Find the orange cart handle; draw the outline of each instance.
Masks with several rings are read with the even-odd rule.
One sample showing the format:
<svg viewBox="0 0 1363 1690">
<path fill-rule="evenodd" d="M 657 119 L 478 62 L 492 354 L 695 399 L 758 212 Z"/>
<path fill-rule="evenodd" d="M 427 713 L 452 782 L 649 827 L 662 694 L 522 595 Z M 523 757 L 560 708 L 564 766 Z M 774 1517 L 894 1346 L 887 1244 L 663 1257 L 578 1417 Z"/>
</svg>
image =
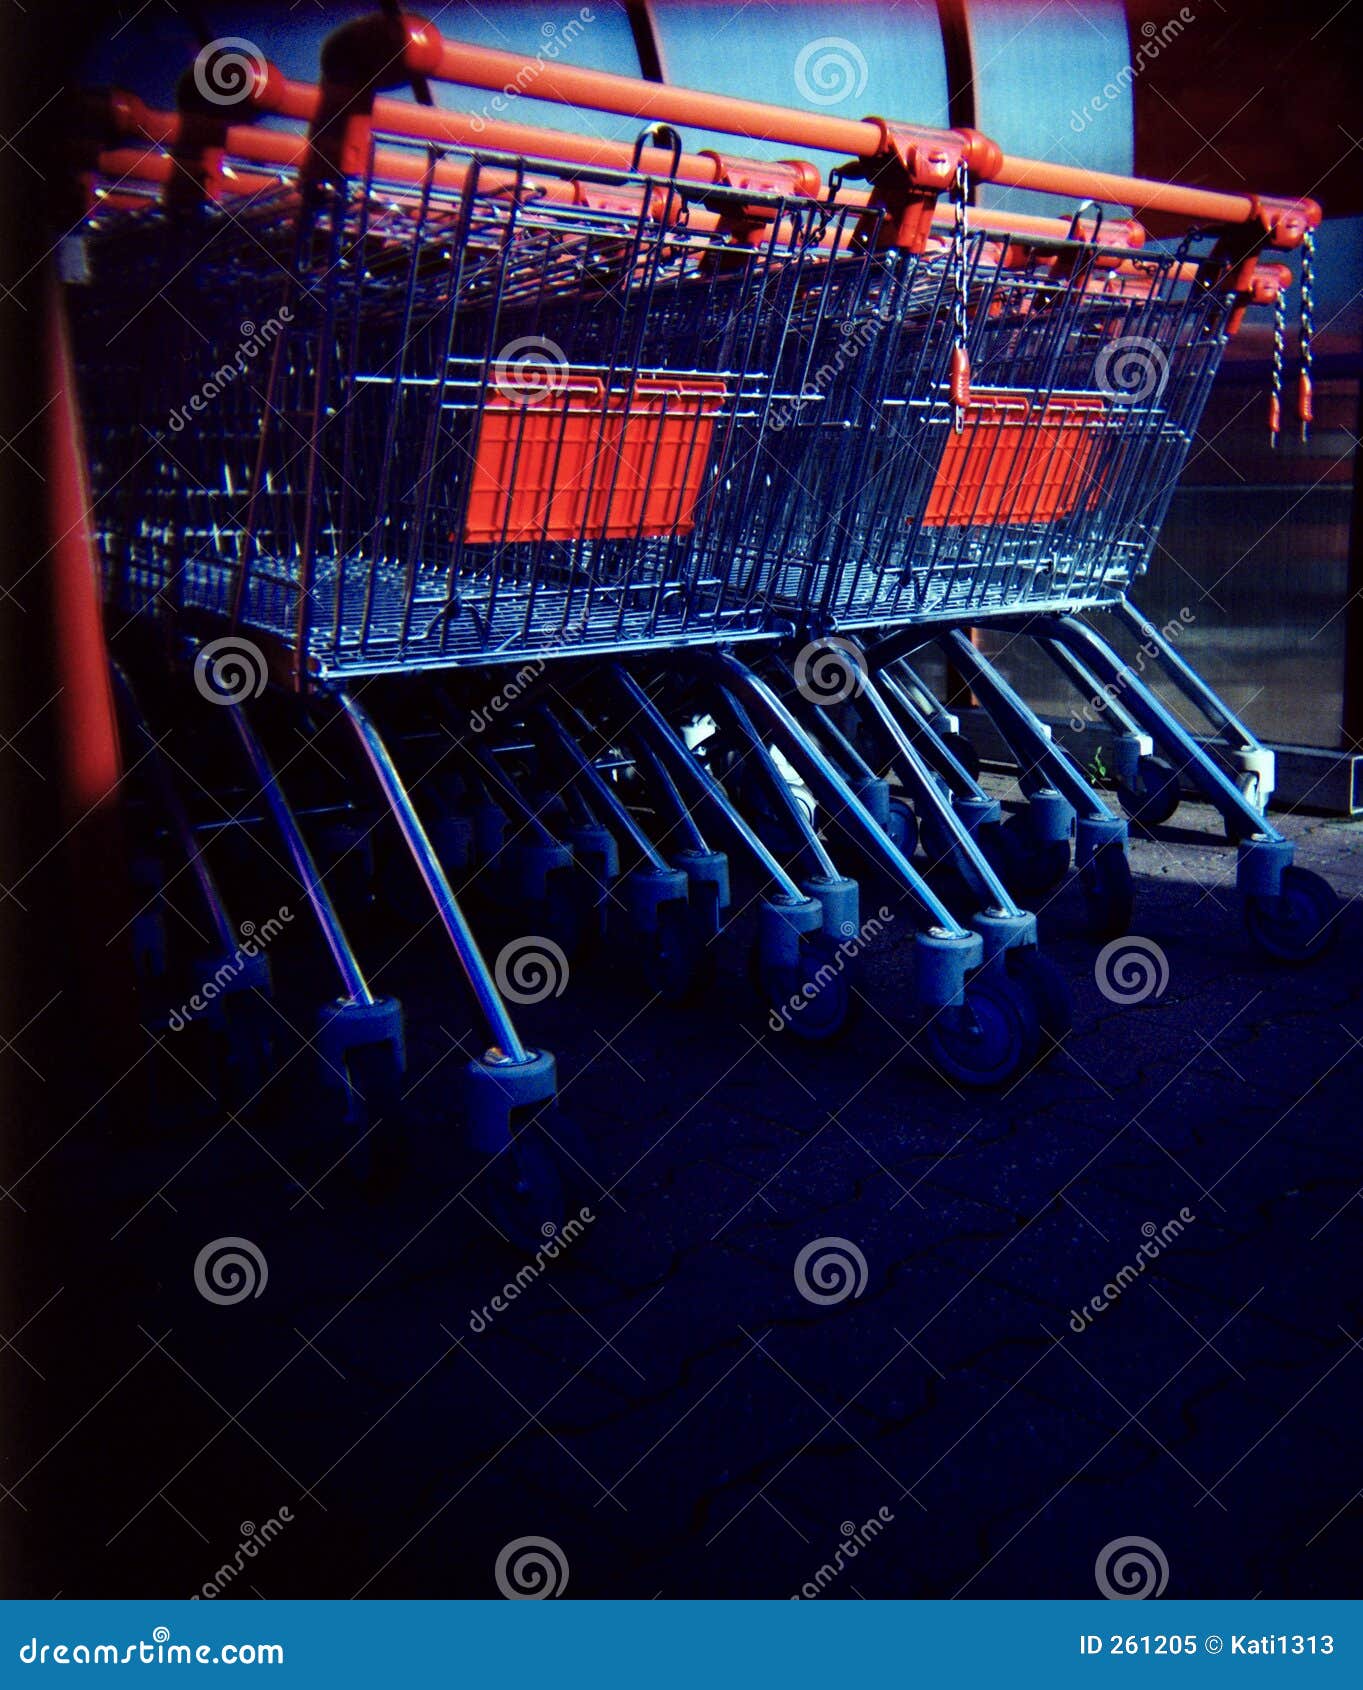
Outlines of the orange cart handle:
<svg viewBox="0 0 1363 1690">
<path fill-rule="evenodd" d="M 1317 202 L 1217 192 L 1004 154 L 994 141 L 972 129 L 937 130 L 874 119 L 850 120 L 597 71 L 444 39 L 432 23 L 404 13 L 400 24 L 404 38 L 395 63 L 399 72 L 494 90 L 515 87 L 524 97 L 580 106 L 677 125 L 688 125 L 848 155 L 868 163 L 885 155 L 888 146 L 915 152 L 918 171 L 929 177 L 935 160 L 962 159 L 977 178 L 1010 186 L 1133 208 L 1137 215 L 1158 211 L 1209 224 L 1263 226 L 1270 245 L 1293 247 L 1322 219 Z M 356 26 L 343 26 L 332 42 Z"/>
<path fill-rule="evenodd" d="M 533 174 L 527 179 L 554 200 L 573 197 L 561 181 L 533 176 L 534 159 L 628 172 L 634 164 L 634 149 L 625 143 L 592 139 L 566 132 L 490 120 L 379 98 L 373 102 L 372 121 L 379 132 L 476 150 L 482 148 L 530 159 Z M 149 109 L 136 95 L 117 90 L 109 95 L 104 108 L 111 134 L 174 149 L 182 141 L 184 124 L 181 114 Z M 660 176 L 707 185 L 757 186 L 743 175 L 752 162 L 713 152 L 675 155 L 665 150 L 644 148 L 638 166 L 646 174 L 652 159 Z M 298 169 L 306 163 L 308 143 L 301 137 L 235 123 L 221 134 L 222 150 L 235 161 Z M 1072 235 L 1072 220 L 976 208 L 971 211 L 971 227 L 988 235 L 1039 241 L 1064 240 Z M 321 106 L 318 88 L 269 72 L 252 102 L 253 110 L 312 122 Z M 375 152 L 372 169 L 377 180 L 416 184 L 426 175 L 427 161 L 381 145 Z M 1147 234 L 1137 221 L 1127 219 L 1103 223 L 1102 245 L 1139 249 Z M 461 166 L 440 163 L 433 178 L 438 184 L 458 188 L 465 179 Z M 870 206 L 869 194 L 844 190 L 839 198 L 851 206 Z M 954 219 L 950 207 L 937 210 L 933 221 L 946 229 Z M 705 214 L 692 207 L 692 226 L 709 227 Z M 171 175 L 168 159 L 156 181 L 169 182 Z M 482 180 L 493 181 L 496 174 L 484 170 Z"/>
</svg>

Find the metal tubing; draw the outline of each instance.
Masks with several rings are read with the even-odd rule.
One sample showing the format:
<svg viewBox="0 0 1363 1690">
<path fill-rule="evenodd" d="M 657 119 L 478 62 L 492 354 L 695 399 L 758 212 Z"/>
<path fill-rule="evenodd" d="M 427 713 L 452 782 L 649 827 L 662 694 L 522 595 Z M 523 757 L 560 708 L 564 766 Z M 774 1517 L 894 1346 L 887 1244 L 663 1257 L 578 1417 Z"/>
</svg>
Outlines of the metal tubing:
<svg viewBox="0 0 1363 1690">
<path fill-rule="evenodd" d="M 1286 840 L 1245 797 L 1197 741 L 1093 629 L 1071 615 L 1048 619 L 1047 633 L 1068 648 L 1082 654 L 1083 660 L 1096 668 L 1100 679 L 1105 674 L 1119 685 L 1140 725 L 1157 741 L 1173 752 L 1176 762 L 1227 819 L 1234 815 L 1247 823 L 1252 832 L 1276 843 Z"/>
<path fill-rule="evenodd" d="M 229 711 L 247 758 L 343 982 L 346 999 L 368 1006 L 375 1001 L 296 819 L 264 749 L 252 731 L 241 704 L 232 704 Z"/>
<path fill-rule="evenodd" d="M 809 769 L 833 800 L 830 810 L 850 822 L 869 853 L 912 898 L 931 925 L 957 937 L 970 936 L 897 846 L 890 840 L 833 765 L 810 740 L 773 690 L 729 651 L 721 651 L 715 661 L 732 685 L 742 688 L 772 722 L 776 724 L 807 763 Z"/>
<path fill-rule="evenodd" d="M 883 695 L 900 706 L 911 722 L 922 734 L 930 750 L 930 757 L 947 780 L 956 795 L 978 801 L 986 800 L 988 796 L 981 785 L 942 740 L 940 732 L 894 673 L 886 670 L 877 672 Z M 914 675 L 913 680 L 921 692 L 921 684 Z"/>
<path fill-rule="evenodd" d="M 1103 714 L 1110 718 L 1123 735 L 1145 741 L 1150 737 L 1143 733 L 1135 717 L 1121 705 L 1120 700 L 1108 692 L 1086 666 L 1068 649 L 1052 641 L 1042 640 L 1042 647 L 1080 694 L 1090 701 L 1096 701 Z"/>
<path fill-rule="evenodd" d="M 339 707 L 355 733 L 436 908 L 436 912 L 450 940 L 463 973 L 497 1048 L 513 1063 L 525 1063 L 531 1058 L 518 1036 L 422 824 L 382 738 L 368 714 L 349 693 L 340 692 L 335 695 Z"/>
<path fill-rule="evenodd" d="M 653 736 L 654 744 L 672 759 L 673 767 L 691 781 L 700 795 L 712 805 L 777 887 L 784 898 L 799 902 L 806 894 L 731 802 L 714 776 L 684 745 L 643 688 L 628 672 L 615 664 L 610 671 L 613 679 L 636 709 L 645 731 Z"/>
<path fill-rule="evenodd" d="M 1049 785 L 1060 792 L 1080 816 L 1109 818 L 1112 814 L 1068 754 L 1052 740 L 1041 720 L 960 629 L 953 629 L 939 642 L 963 672 L 970 686 L 981 698 L 1019 762 L 1038 768 Z"/>
<path fill-rule="evenodd" d="M 432 26 L 408 19 L 407 69 L 443 80 L 497 91 L 509 85 L 524 88 L 528 97 L 676 125 L 714 130 L 869 160 L 884 152 L 885 131 L 879 119 L 852 120 L 622 76 L 444 39 Z M 1005 154 L 977 131 L 912 127 L 921 149 L 962 147 L 975 179 L 1060 195 L 1080 203 L 1091 201 L 1132 207 L 1137 216 L 1149 211 L 1175 214 L 1198 223 L 1249 224 L 1262 215 L 1259 196 L 1222 193 Z M 1292 202 L 1282 218 L 1293 217 L 1301 229 L 1320 222 L 1320 209 L 1310 200 Z"/>
<path fill-rule="evenodd" d="M 918 751 L 911 743 L 888 707 L 872 677 L 868 675 L 862 679 L 860 696 L 867 700 L 913 779 L 918 803 L 926 805 L 966 859 L 971 877 L 980 883 L 988 896 L 992 909 L 1010 916 L 1022 913 L 969 830 L 939 787 Z"/>
<path fill-rule="evenodd" d="M 1123 599 L 1111 608 L 1144 645 L 1152 647 L 1174 683 L 1187 699 L 1197 707 L 1231 750 L 1264 750 L 1258 738 L 1234 714 L 1219 696 L 1144 614 L 1128 600 Z"/>
<path fill-rule="evenodd" d="M 151 731 L 129 679 L 121 664 L 112 663 L 112 669 L 116 691 L 151 762 L 161 799 L 200 892 L 201 900 L 219 943 L 230 956 L 236 949 L 240 940 L 230 921 L 219 889 L 195 829 L 190 821 L 164 754 Z"/>
<path fill-rule="evenodd" d="M 771 756 L 769 749 L 740 702 L 727 687 L 722 689 L 722 695 L 736 726 L 755 754 L 772 791 L 794 825 L 815 862 L 821 875 L 829 879 L 840 878 L 837 868 L 784 777 Z"/>
<path fill-rule="evenodd" d="M 534 712 L 535 718 L 544 724 L 565 759 L 633 842 L 640 856 L 654 869 L 669 870 L 671 866 L 567 729 L 546 705 L 538 705 Z"/>
</svg>

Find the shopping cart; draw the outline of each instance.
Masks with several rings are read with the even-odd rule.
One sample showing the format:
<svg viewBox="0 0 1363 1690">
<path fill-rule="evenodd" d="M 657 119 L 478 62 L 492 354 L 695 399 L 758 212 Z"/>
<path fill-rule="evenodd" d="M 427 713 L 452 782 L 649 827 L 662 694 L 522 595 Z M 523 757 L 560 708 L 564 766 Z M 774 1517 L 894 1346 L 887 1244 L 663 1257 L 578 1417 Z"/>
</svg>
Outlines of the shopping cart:
<svg viewBox="0 0 1363 1690">
<path fill-rule="evenodd" d="M 1213 192 L 1009 158 L 978 135 L 928 141 L 920 131 L 819 117 L 807 131 L 811 143 L 855 153 L 886 215 L 882 238 L 907 246 L 929 239 L 936 198 L 954 175 L 959 199 L 951 235 L 951 295 L 931 303 L 917 334 L 878 344 L 876 394 L 836 450 L 816 399 L 795 411 L 767 490 L 776 520 L 755 522 L 744 537 L 773 609 L 788 611 L 814 635 L 868 631 L 866 670 L 913 650 L 926 637 L 912 630 L 937 624 L 1023 758 L 1033 799 L 1030 828 L 1044 862 L 1067 804 L 1078 816 L 1079 857 L 1099 927 L 1117 925 L 1131 895 L 1121 827 L 1025 704 L 962 635 L 983 620 L 1037 643 L 1087 695 L 1103 698 L 1118 727 L 1117 772 L 1125 804 L 1144 823 L 1170 812 L 1186 779 L 1218 807 L 1239 847 L 1238 879 L 1252 936 L 1272 955 L 1300 961 L 1329 942 L 1338 906 L 1325 882 L 1292 865 L 1292 847 L 1262 815 L 1272 784 L 1272 757 L 1127 597 L 1133 581 L 1146 569 L 1225 343 L 1249 305 L 1280 303 L 1284 271 L 1257 263 L 1264 248 L 1304 249 L 1302 414 L 1309 417 L 1309 298 L 1315 203 Z M 748 103 L 559 66 L 536 81 L 535 96 L 788 139 L 799 119 Z M 970 233 L 965 180 L 975 177 L 1063 195 L 1079 206 L 1063 239 L 1035 230 L 1002 244 Z M 1112 611 L 1214 729 L 1221 760 L 1193 737 L 1077 611 Z M 445 43 L 428 63 L 485 88 L 525 73 L 526 63 L 509 54 Z M 1155 247 L 1128 224 L 1104 231 L 1101 205 L 1176 215 L 1188 228 L 1182 239 Z M 953 342 L 946 381 L 919 348 L 945 327 Z M 1270 426 L 1280 426 L 1276 389 Z"/>
<path fill-rule="evenodd" d="M 1102 245 L 1062 223 L 1016 217 L 969 230 L 964 195 L 969 169 L 1003 180 L 1020 170 L 981 136 L 859 124 L 690 95 L 614 77 L 584 94 L 563 66 L 537 76 L 535 93 L 856 151 L 873 188 L 821 194 L 815 172 L 642 143 L 632 149 L 540 132 L 518 152 L 464 117 L 384 98 L 360 48 L 391 74 L 483 80 L 507 71 L 408 19 L 396 52 L 388 17 L 339 32 L 318 90 L 261 71 L 254 108 L 310 123 L 307 141 L 193 111 L 169 117 L 120 103 L 121 139 L 148 143 L 111 154 L 83 318 L 109 596 L 127 615 L 171 619 L 206 673 L 222 640 L 247 640 L 276 679 L 331 701 L 359 744 L 479 1001 L 493 1049 L 469 1066 L 482 1145 L 498 1153 L 553 1090 L 553 1060 L 524 1050 L 448 881 L 445 842 L 484 829 L 480 861 L 508 868 L 512 894 L 550 911 L 565 875 L 583 867 L 608 897 L 619 879 L 661 990 L 680 989 L 727 899 L 727 867 L 696 827 L 695 806 L 710 805 L 768 882 L 761 957 L 769 1002 L 826 974 L 828 945 L 856 930 L 855 889 L 772 767 L 772 740 L 818 790 L 824 810 L 904 893 L 915 913 L 915 993 L 941 1066 L 965 1079 L 1008 1079 L 1068 1024 L 1063 995 L 1035 955 L 1035 920 L 1015 904 L 981 841 L 998 812 L 980 792 L 951 794 L 914 747 L 892 693 L 861 675 L 902 784 L 962 870 L 975 911 L 962 922 L 912 862 L 883 778 L 738 655 L 854 625 L 922 626 L 1002 604 L 1035 571 L 970 440 L 1030 456 L 1026 530 L 1048 530 L 1089 510 L 1105 482 L 1087 433 L 1167 451 L 1161 430 L 1096 426 L 1096 404 L 972 407 L 971 336 L 993 323 L 1002 360 L 1011 316 L 1063 325 L 1100 297 L 1109 326 L 1160 293 L 1120 228 Z M 538 765 L 576 789 L 581 809 L 562 829 L 523 809 L 507 847 L 507 763 L 459 751 L 458 796 L 482 801 L 422 822 L 394 755 L 351 683 L 388 674 L 483 672 L 516 664 L 505 721 L 525 731 Z M 634 668 L 611 671 L 649 735 L 606 705 L 575 723 L 543 692 L 545 668 L 686 647 L 691 684 L 707 689 L 795 831 L 794 874 L 706 772 L 688 799 L 674 724 L 645 710 Z M 364 1049 L 402 1066 L 401 1018 L 367 988 L 269 760 L 237 707 L 241 743 L 339 965 L 344 997 L 327 1022 L 340 1066 Z M 213 389 L 211 408 L 165 391 L 167 430 L 149 452 L 129 446 L 147 412 L 131 373 L 166 368 L 164 338 L 138 326 L 148 285 L 165 279 L 186 322 L 184 367 Z M 987 535 L 918 574 L 886 550 L 904 512 L 927 489 L 917 531 L 951 531 L 960 488 L 983 505 Z M 691 836 L 680 867 L 600 773 L 619 738 Z M 257 295 L 243 381 L 215 358 L 240 309 L 243 277 Z M 1032 793 L 1029 814 L 1068 831 L 1067 801 L 1048 785 Z M 1060 576 L 1079 595 L 1098 578 L 1096 543 Z M 1122 824 L 1090 815 L 1089 844 L 1121 848 Z M 138 208 L 139 183 L 161 179 L 166 209 Z M 636 867 L 619 876 L 618 839 L 633 845 Z"/>
</svg>

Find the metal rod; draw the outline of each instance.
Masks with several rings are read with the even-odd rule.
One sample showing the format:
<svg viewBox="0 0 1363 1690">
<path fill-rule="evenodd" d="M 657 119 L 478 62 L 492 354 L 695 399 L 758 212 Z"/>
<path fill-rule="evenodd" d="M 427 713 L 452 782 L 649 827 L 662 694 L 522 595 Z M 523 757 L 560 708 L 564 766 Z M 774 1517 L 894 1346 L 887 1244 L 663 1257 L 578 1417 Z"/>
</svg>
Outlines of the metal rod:
<svg viewBox="0 0 1363 1690">
<path fill-rule="evenodd" d="M 240 703 L 230 706 L 231 717 L 248 760 L 342 980 L 347 1000 L 371 1006 L 375 1001 L 297 821 L 265 751 L 252 730 Z"/>
<path fill-rule="evenodd" d="M 1044 725 L 1021 697 L 962 631 L 954 628 L 941 641 L 966 674 L 973 690 L 981 697 L 1021 767 L 1036 767 L 1048 784 L 1060 792 L 1081 816 L 1108 818 L 1111 813 L 1072 760 L 1048 735 Z"/>
<path fill-rule="evenodd" d="M 1113 608 L 1115 614 L 1163 663 L 1176 686 L 1203 714 L 1232 749 L 1262 749 L 1260 741 L 1145 615 L 1127 599 L 1121 599 Z"/>
<path fill-rule="evenodd" d="M 1277 842 L 1285 838 L 1256 810 L 1198 742 L 1094 630 L 1071 615 L 1047 619 L 1057 639 L 1073 649 L 1082 651 L 1101 676 L 1106 672 L 1121 688 L 1139 722 L 1152 737 L 1175 749 L 1177 762 L 1222 812 L 1243 818 L 1255 833 Z"/>
<path fill-rule="evenodd" d="M 482 957 L 474 937 L 380 733 L 368 714 L 349 693 L 339 692 L 336 701 L 356 735 L 433 902 L 469 988 L 483 1016 L 494 1044 L 511 1062 L 524 1063 L 529 1059 Z"/>
<path fill-rule="evenodd" d="M 671 757 L 674 769 L 694 784 L 703 798 L 709 801 L 786 898 L 799 902 L 804 896 L 801 888 L 728 798 L 715 776 L 683 743 L 640 684 L 622 667 L 614 664 L 611 671 L 612 678 L 635 707 L 645 730 L 653 735 L 655 744 Z"/>
<path fill-rule="evenodd" d="M 959 938 L 967 932 L 898 847 L 891 841 L 834 766 L 810 740 L 773 690 L 729 651 L 721 651 L 715 660 L 732 684 L 747 693 L 779 727 L 833 802 L 828 807 L 840 820 L 845 817 L 870 854 L 909 895 L 934 926 Z"/>
<path fill-rule="evenodd" d="M 1015 902 L 974 838 L 939 787 L 918 751 L 910 742 L 882 696 L 873 678 L 868 675 L 862 679 L 860 696 L 866 699 L 890 738 L 897 754 L 911 775 L 918 804 L 929 806 L 967 860 L 973 876 L 981 882 L 994 908 L 1008 915 L 1021 914 L 1021 908 Z"/>
<path fill-rule="evenodd" d="M 632 840 L 640 856 L 656 869 L 666 869 L 670 866 L 635 818 L 567 729 L 548 706 L 538 705 L 533 714 L 548 730 L 551 737 L 574 772 L 590 789 Z"/>
</svg>

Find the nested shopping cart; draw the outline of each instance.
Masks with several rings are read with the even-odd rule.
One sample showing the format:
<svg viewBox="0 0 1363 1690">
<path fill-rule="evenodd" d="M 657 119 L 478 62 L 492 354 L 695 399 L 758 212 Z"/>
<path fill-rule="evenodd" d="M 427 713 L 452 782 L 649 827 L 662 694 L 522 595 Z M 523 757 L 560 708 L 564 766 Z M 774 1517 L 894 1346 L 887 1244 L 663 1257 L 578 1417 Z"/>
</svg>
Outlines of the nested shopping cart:
<svg viewBox="0 0 1363 1690">
<path fill-rule="evenodd" d="M 947 379 L 914 336 L 864 361 L 880 391 L 852 425 L 813 391 L 791 417 L 768 488 L 776 520 L 753 522 L 745 536 L 769 601 L 815 632 L 856 631 L 879 668 L 922 642 L 909 630 L 931 626 L 1017 753 L 1032 797 L 1026 825 L 1040 851 L 1033 883 L 1065 836 L 1067 808 L 1078 813 L 1078 852 L 1099 927 L 1119 926 L 1131 892 L 1121 826 L 1031 711 L 966 637 L 983 622 L 1037 643 L 1116 726 L 1115 767 L 1125 808 L 1146 825 L 1171 814 L 1185 780 L 1211 799 L 1240 845 L 1238 877 L 1251 933 L 1270 954 L 1299 961 L 1328 943 L 1338 905 L 1320 877 L 1292 866 L 1292 848 L 1264 818 L 1274 759 L 1127 596 L 1147 567 L 1226 341 L 1250 304 L 1281 306 L 1286 270 L 1257 262 L 1264 250 L 1304 249 L 1301 415 L 1309 420 L 1312 238 L 1321 213 L 1314 202 L 1220 193 L 1008 157 L 979 135 L 938 136 L 873 119 L 858 123 L 820 116 L 801 130 L 808 143 L 853 153 L 886 213 L 880 239 L 910 247 L 929 244 L 939 196 L 956 181 L 959 208 L 951 231 L 951 291 L 927 304 L 953 338 Z M 799 119 L 747 103 L 554 65 L 533 79 L 535 97 L 793 140 Z M 1061 195 L 1076 209 L 1061 240 L 1035 220 L 1003 241 L 969 233 L 965 186 L 969 176 Z M 1191 735 L 1081 612 L 1108 611 L 1211 726 L 1216 755 Z M 425 61 L 484 88 L 525 77 L 527 62 L 507 53 L 447 44 Z M 1187 233 L 1155 247 L 1132 221 L 1103 223 L 1103 206 L 1176 216 Z M 972 816 L 983 814 L 978 789 L 959 768 L 943 776 Z M 1279 374 L 1271 404 L 1271 429 L 1280 427 Z M 949 715 L 927 696 L 927 720 Z M 923 726 L 919 711 L 900 724 Z"/>
<path fill-rule="evenodd" d="M 646 134 L 635 148 L 496 125 L 383 96 L 383 83 L 430 77 L 498 87 L 525 62 L 444 42 L 429 25 L 386 15 L 337 32 L 316 89 L 256 66 L 246 106 L 227 113 L 191 78 L 176 115 L 115 101 L 77 309 L 109 599 L 124 616 L 171 626 L 207 686 L 235 660 L 329 707 L 354 735 L 475 993 L 491 1048 L 468 1066 L 477 1134 L 489 1154 L 523 1142 L 514 1122 L 553 1093 L 553 1060 L 522 1045 L 448 880 L 451 860 L 510 869 L 513 894 L 551 910 L 562 871 L 581 866 L 611 897 L 621 837 L 634 849 L 625 897 L 665 990 L 728 902 L 727 865 L 698 827 L 708 808 L 765 879 L 760 960 L 769 1001 L 835 1000 L 842 942 L 860 935 L 855 891 L 768 752 L 778 742 L 825 811 L 901 889 L 915 914 L 915 991 L 941 1065 L 964 1080 L 1006 1080 L 1067 1024 L 1063 996 L 1035 953 L 1035 919 L 1016 905 L 980 841 L 998 805 L 954 782 L 930 713 L 853 646 L 856 691 L 889 760 L 873 768 L 815 686 L 781 684 L 775 654 L 801 641 L 805 681 L 838 629 L 875 629 L 902 643 L 995 614 L 1045 614 L 1068 638 L 1067 608 L 1118 596 L 1153 518 L 1142 465 L 1176 473 L 1225 321 L 1250 291 L 1259 247 L 1300 237 L 1301 207 L 1273 206 L 1250 233 L 1146 256 L 1135 228 L 997 215 L 970 227 L 968 178 L 1022 181 L 1033 169 L 976 134 L 829 119 L 540 64 L 534 95 L 853 153 L 868 190 L 821 184 L 810 166 L 687 153 L 676 135 Z M 556 825 L 518 798 L 504 758 L 462 747 L 454 787 L 473 806 L 425 825 L 360 687 L 424 677 L 438 717 L 450 702 L 431 676 L 497 678 L 472 718 L 512 726 L 575 804 Z M 242 700 L 232 706 L 238 739 L 336 959 L 343 994 L 324 1022 L 333 1066 L 402 1068 L 401 1012 L 372 993 Z M 788 826 L 799 868 L 782 861 L 657 705 L 677 676 L 657 652 L 686 650 L 686 685 L 722 715 Z M 1193 368 L 1173 420 L 1114 401 L 1093 366 L 1151 323 Z M 1123 828 L 1049 743 L 1035 753 L 1030 810 L 1056 840 L 1080 804 L 1080 855 L 1122 857 Z M 974 896 L 963 921 L 911 862 L 905 811 L 883 776 L 889 766 Z M 669 854 L 606 771 L 620 745 L 688 842 Z M 1056 190 L 1147 203 L 1181 191 L 1073 172 Z M 604 675 L 578 710 L 552 694 L 591 658 Z M 306 138 L 228 120 L 262 112 L 307 123 Z M 1253 839 L 1246 857 L 1271 891 L 1275 841 Z M 545 1200 L 541 1174 L 519 1162 L 524 1214 Z"/>
<path fill-rule="evenodd" d="M 767 447 L 816 391 L 823 416 L 866 409 L 853 355 L 892 336 L 943 375 L 953 347 L 937 327 L 950 249 L 918 240 L 884 246 L 877 237 L 885 211 L 864 196 L 820 200 L 812 169 L 636 147 L 623 174 L 456 147 L 458 119 L 373 100 L 373 82 L 353 79 L 357 53 L 394 63 L 386 20 L 334 37 L 320 91 L 262 74 L 257 106 L 311 122 L 307 143 L 225 124 L 194 103 L 173 118 L 117 101 L 114 122 L 151 146 L 107 153 L 96 265 L 139 275 L 133 308 L 96 283 L 81 325 L 94 368 L 95 471 L 112 598 L 128 614 L 173 612 L 179 630 L 200 629 L 199 665 L 229 657 L 215 629 L 246 630 L 279 679 L 333 695 L 361 740 L 459 954 L 495 1007 L 496 995 L 393 761 L 349 686 L 354 677 L 518 663 L 507 690 L 549 658 L 786 637 L 747 538 L 756 521 L 783 522 Z M 988 898 L 969 926 L 955 918 L 840 772 L 820 759 L 813 777 L 910 898 L 919 923 L 915 991 L 941 1065 L 967 1079 L 1007 1079 L 1068 1023 L 1062 992 L 1035 955 L 1035 929 L 961 831 Z M 625 888 L 664 985 L 687 969 L 689 906 L 702 929 L 726 898 L 719 856 L 694 839 L 678 867 L 646 836 L 553 711 L 536 703 L 533 723 L 643 859 Z M 785 1002 L 857 927 L 855 890 L 806 821 L 796 844 L 811 871 L 798 883 L 709 782 L 703 789 L 773 886 L 760 928 L 767 997 Z M 149 281 L 163 277 L 187 368 L 205 372 L 199 393 L 163 395 L 169 424 L 149 456 L 122 404 L 167 342 L 139 306 Z M 375 1005 L 320 885 L 313 900 L 341 969 L 344 999 L 327 1021 L 338 1062 L 356 1045 L 402 1052 L 392 1004 Z M 727 656 L 711 673 L 764 772 L 768 754 L 734 695 L 745 688 L 798 758 L 812 751 L 807 734 L 745 667 Z M 547 901 L 565 851 L 533 811 L 520 816 L 513 883 L 521 898 Z M 510 1024 L 490 1011 L 497 1096 L 532 1105 L 547 1073 L 526 1055 L 504 1060 Z M 318 882 L 271 767 L 237 710 L 244 751 L 309 886 Z M 263 380 L 211 363 L 238 310 L 243 276 L 262 302 L 237 366 L 262 352 Z M 589 809 L 566 843 L 604 875 L 614 866 L 609 831 Z M 441 156 L 412 152 L 413 117 L 440 124 Z M 148 179 L 166 188 L 164 208 L 127 206 Z M 215 208 L 204 175 L 208 156 L 227 195 Z M 476 759 L 489 812 L 488 760 Z M 1008 952 L 1011 969 L 975 972 Z"/>
<path fill-rule="evenodd" d="M 604 171 L 452 147 L 435 156 L 399 132 L 382 149 L 347 126 L 345 156 L 334 146 L 322 90 L 272 84 L 281 112 L 302 101 L 313 128 L 307 140 L 225 126 L 192 99 L 173 117 L 117 101 L 111 117 L 135 145 L 105 153 L 92 217 L 67 255 L 90 441 L 96 527 L 119 644 L 151 625 L 177 641 L 202 692 L 226 703 L 246 786 L 275 829 L 333 959 L 339 987 L 316 1040 L 325 1066 L 344 1080 L 350 1124 L 367 1136 L 392 1106 L 406 1060 L 401 1006 L 373 990 L 286 785 L 295 753 L 271 752 L 252 702 L 270 678 L 332 711 L 349 730 L 417 869 L 474 995 L 488 1044 L 466 1070 L 475 1142 L 507 1176 L 496 1196 L 503 1229 L 530 1238 L 558 1204 L 557 1175 L 519 1123 L 554 1094 L 554 1059 L 523 1045 L 390 749 L 356 683 L 492 664 L 514 694 L 551 658 L 781 637 L 738 541 L 765 468 L 757 443 L 845 343 L 882 332 L 935 284 L 918 258 L 879 263 L 864 208 L 819 201 L 803 167 L 698 189 L 636 169 Z M 807 830 L 821 875 L 800 885 L 754 841 L 777 886 L 762 921 L 765 966 L 795 991 L 809 934 L 855 927 L 855 891 Z M 643 861 L 623 882 L 632 913 L 667 979 L 681 905 L 721 906 L 722 858 L 698 847 L 670 861 L 635 828 Z M 937 1011 L 958 1005 L 984 947 L 904 865 L 929 920 L 919 998 Z M 574 731 L 537 704 L 534 721 L 626 833 L 631 822 Z M 524 882 L 544 886 L 563 861 L 559 841 L 532 835 L 516 858 Z M 234 931 L 191 829 L 177 831 L 222 935 Z M 613 838 L 589 818 L 572 842 L 609 877 Z M 126 687 L 133 732 L 155 742 Z"/>
</svg>

